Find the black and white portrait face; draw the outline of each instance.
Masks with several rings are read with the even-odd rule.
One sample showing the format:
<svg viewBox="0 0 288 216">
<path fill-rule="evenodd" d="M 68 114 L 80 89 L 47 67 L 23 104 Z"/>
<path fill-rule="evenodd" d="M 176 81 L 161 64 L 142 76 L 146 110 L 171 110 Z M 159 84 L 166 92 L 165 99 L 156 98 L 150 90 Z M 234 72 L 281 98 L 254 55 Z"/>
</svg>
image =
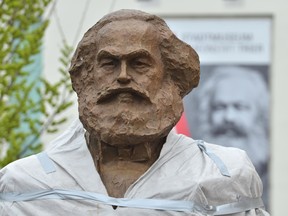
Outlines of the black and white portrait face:
<svg viewBox="0 0 288 216">
<path fill-rule="evenodd" d="M 264 192 L 267 188 L 266 184 L 268 173 L 267 169 L 270 157 L 269 148 L 269 102 L 268 79 L 268 66 L 249 66 L 227 65 L 201 65 L 201 78 L 199 87 L 184 98 L 184 109 L 188 124 L 191 136 L 195 139 L 202 139 L 208 142 L 230 147 L 235 147 L 246 151 L 259 174 L 264 184 Z"/>
<path fill-rule="evenodd" d="M 255 127 L 254 124 L 257 119 L 257 107 L 254 101 L 256 96 L 254 89 L 255 88 L 252 81 L 244 77 L 231 76 L 222 79 L 216 86 L 211 96 L 210 107 L 210 118 L 209 120 L 211 128 L 211 132 L 209 132 L 215 136 L 224 136 L 228 138 L 235 138 L 235 139 L 249 136 L 250 131 Z M 233 94 L 231 94 L 231 90 L 233 90 Z"/>
<path fill-rule="evenodd" d="M 266 163 L 269 157 L 268 150 L 268 119 L 269 115 L 268 111 L 269 105 L 269 101 L 268 86 L 265 79 L 267 75 L 262 68 L 261 72 L 258 68 L 230 65 L 218 66 L 203 66 L 201 82 L 199 87 L 193 92 L 185 98 L 185 111 L 192 137 L 196 139 L 203 139 L 207 141 L 222 145 L 236 147 L 244 150 L 248 153 L 257 169 L 261 164 Z"/>
</svg>

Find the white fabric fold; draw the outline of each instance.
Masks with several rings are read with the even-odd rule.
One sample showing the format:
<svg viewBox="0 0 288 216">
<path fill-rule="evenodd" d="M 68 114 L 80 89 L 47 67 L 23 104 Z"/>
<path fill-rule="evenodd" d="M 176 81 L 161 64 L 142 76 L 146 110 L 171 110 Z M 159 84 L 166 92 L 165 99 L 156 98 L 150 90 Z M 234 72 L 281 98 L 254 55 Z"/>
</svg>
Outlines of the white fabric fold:
<svg viewBox="0 0 288 216">
<path fill-rule="evenodd" d="M 230 177 L 223 176 L 220 169 L 210 157 L 199 149 L 194 140 L 183 135 L 177 134 L 171 131 L 157 161 L 133 184 L 129 187 L 124 196 L 125 199 L 134 200 L 160 200 L 196 203 L 200 206 L 211 206 L 224 215 L 223 206 L 239 202 L 239 198 L 258 199 L 262 194 L 262 185 L 260 179 L 245 152 L 234 148 L 227 148 L 211 144 L 205 143 L 206 148 L 220 159 L 229 171 Z M 11 163 L 0 171 L 0 194 L 23 194 L 44 191 L 62 190 L 69 191 L 80 191 L 80 193 L 96 193 L 107 197 L 107 192 L 103 183 L 94 166 L 92 158 L 86 144 L 84 136 L 85 131 L 78 119 L 72 126 L 58 138 L 52 142 L 46 152 L 48 158 L 52 160 L 56 171 L 47 173 L 43 167 L 37 156 L 31 156 Z M 104 204 L 87 199 L 49 199 L 43 200 L 38 199 L 29 201 L 17 201 L 13 202 L 5 201 L 0 201 L 0 211 L 2 216 L 19 215 L 27 216 L 36 215 L 46 216 L 59 215 L 69 215 L 73 216 L 86 215 L 131 216 L 153 215 L 178 216 L 200 216 L 206 214 L 200 212 L 196 213 L 165 210 L 144 209 L 132 207 L 120 207 L 115 210 L 109 205 Z M 235 214 L 232 216 L 245 216 L 268 215 L 264 209 L 252 206 L 251 210 Z"/>
</svg>

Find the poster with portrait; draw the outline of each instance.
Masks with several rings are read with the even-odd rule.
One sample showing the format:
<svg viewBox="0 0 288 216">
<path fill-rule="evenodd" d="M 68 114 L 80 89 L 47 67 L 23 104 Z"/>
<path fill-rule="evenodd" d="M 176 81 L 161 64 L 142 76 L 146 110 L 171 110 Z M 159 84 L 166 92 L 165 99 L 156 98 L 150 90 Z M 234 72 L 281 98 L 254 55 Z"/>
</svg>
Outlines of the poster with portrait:
<svg viewBox="0 0 288 216">
<path fill-rule="evenodd" d="M 201 139 L 211 143 L 240 148 L 246 151 L 262 179 L 264 191 L 263 198 L 266 207 L 269 207 L 269 161 L 270 157 L 269 136 L 269 108 L 270 102 L 269 77 L 271 61 L 271 47 L 272 19 L 263 17 L 265 18 L 165 18 L 166 22 L 179 38 L 192 46 L 199 53 L 201 76 L 199 86 L 190 93 L 184 99 L 184 114 L 176 127 L 177 131 L 190 136 L 195 139 Z"/>
</svg>

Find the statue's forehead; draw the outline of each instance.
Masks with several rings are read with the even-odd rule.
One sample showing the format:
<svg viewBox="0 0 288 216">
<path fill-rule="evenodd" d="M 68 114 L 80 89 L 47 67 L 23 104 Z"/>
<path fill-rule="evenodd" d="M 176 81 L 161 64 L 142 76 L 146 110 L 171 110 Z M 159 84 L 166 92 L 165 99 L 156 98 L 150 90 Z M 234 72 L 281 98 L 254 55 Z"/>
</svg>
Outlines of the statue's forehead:
<svg viewBox="0 0 288 216">
<path fill-rule="evenodd" d="M 139 40 L 144 42 L 146 41 L 151 42 L 157 38 L 158 38 L 158 35 L 156 30 L 154 26 L 150 23 L 138 20 L 132 20 L 113 21 L 113 22 L 107 24 L 101 28 L 98 32 L 96 36 L 96 41 L 100 41 L 103 43 L 111 41 L 121 41 L 126 40 L 129 44 Z"/>
<path fill-rule="evenodd" d="M 151 24 L 147 22 L 141 20 L 131 19 L 127 19 L 125 20 L 113 21 L 105 25 L 99 30 L 98 35 L 106 34 L 110 34 L 111 32 L 126 33 L 130 32 L 131 33 L 136 33 L 136 32 L 140 33 L 148 29 L 154 29 L 154 26 Z"/>
<path fill-rule="evenodd" d="M 97 45 L 97 52 L 103 49 L 108 50 L 106 49 L 112 50 L 116 49 L 117 50 L 126 53 L 132 52 L 136 49 L 142 49 L 155 52 L 159 46 L 159 36 L 153 25 L 149 23 L 143 21 L 137 20 L 125 20 L 121 21 L 114 21 L 106 25 L 99 30 L 96 37 Z"/>
</svg>

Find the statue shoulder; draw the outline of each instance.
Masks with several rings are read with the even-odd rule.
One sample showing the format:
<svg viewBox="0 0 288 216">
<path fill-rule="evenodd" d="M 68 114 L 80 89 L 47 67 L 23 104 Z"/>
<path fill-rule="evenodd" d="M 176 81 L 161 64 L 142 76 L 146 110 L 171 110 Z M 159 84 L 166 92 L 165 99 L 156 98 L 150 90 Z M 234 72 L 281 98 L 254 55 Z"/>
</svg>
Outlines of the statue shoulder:
<svg viewBox="0 0 288 216">
<path fill-rule="evenodd" d="M 23 186 L 25 185 L 25 187 L 34 183 L 34 176 L 40 174 L 38 173 L 43 171 L 42 170 L 39 162 L 37 159 L 36 155 L 33 155 L 28 157 L 20 159 L 9 164 L 0 170 L 0 193 L 5 192 L 11 192 L 18 191 L 18 192 L 23 190 Z"/>
<path fill-rule="evenodd" d="M 206 143 L 207 148 L 219 157 L 226 165 L 229 170 L 237 170 L 248 169 L 253 172 L 255 171 L 254 165 L 252 163 L 250 159 L 245 151 L 238 148 L 230 147 L 225 147 L 220 145 L 208 143 Z"/>
<path fill-rule="evenodd" d="M 261 180 L 254 167 L 252 163 L 248 157 L 245 151 L 235 148 L 225 147 L 213 144 L 206 143 L 206 148 L 218 157 L 223 163 L 226 167 L 229 173 L 229 176 L 225 176 L 219 177 L 219 174 L 212 175 L 208 175 L 208 174 L 201 179 L 200 186 L 205 195 L 209 201 L 218 205 L 224 203 L 235 202 L 242 197 L 258 198 L 262 196 L 262 192 L 263 188 Z"/>
</svg>

